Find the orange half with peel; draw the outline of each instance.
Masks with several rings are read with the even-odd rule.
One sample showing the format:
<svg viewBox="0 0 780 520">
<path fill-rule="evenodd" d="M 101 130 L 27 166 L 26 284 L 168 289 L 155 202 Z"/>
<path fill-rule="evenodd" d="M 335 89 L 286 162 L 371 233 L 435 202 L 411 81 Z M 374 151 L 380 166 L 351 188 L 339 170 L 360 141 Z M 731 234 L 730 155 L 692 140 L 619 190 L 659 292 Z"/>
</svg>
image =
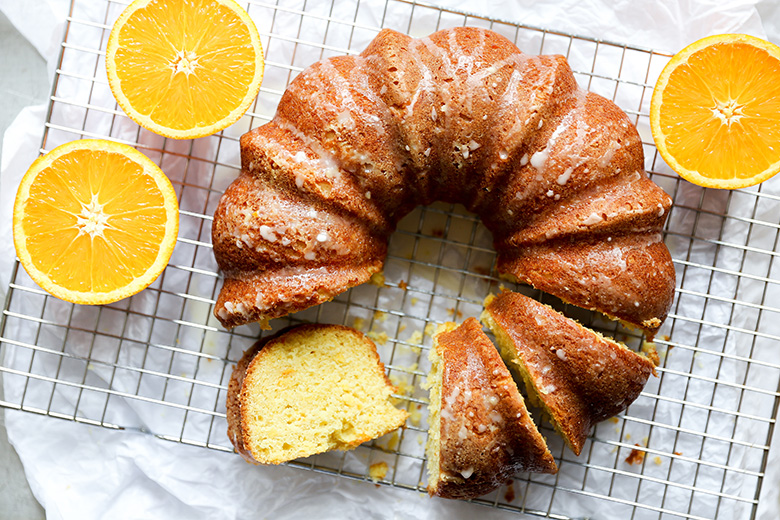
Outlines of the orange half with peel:
<svg viewBox="0 0 780 520">
<path fill-rule="evenodd" d="M 768 179 L 780 171 L 780 47 L 756 37 L 740 34 L 724 34 L 704 38 L 688 46 L 674 56 L 663 70 L 655 86 L 651 102 L 650 117 L 652 133 L 659 152 L 668 165 L 682 177 L 700 186 L 733 189 L 755 185 Z"/>
<path fill-rule="evenodd" d="M 78 140 L 58 147 L 35 161 L 24 176 L 18 189 L 13 212 L 13 239 L 20 262 L 33 280 L 50 294 L 69 302 L 83 304 L 107 304 L 130 296 L 149 286 L 161 273 L 167 264 L 175 246 L 178 230 L 178 206 L 175 191 L 165 174 L 144 154 L 127 145 L 103 140 Z"/>
<path fill-rule="evenodd" d="M 164 136 L 179 139 L 190 139 L 214 134 L 238 120 L 248 109 L 258 94 L 264 71 L 264 59 L 258 31 L 246 11 L 233 0 L 135 0 L 123 11 L 113 26 L 107 45 L 106 68 L 110 87 L 118 104 L 129 117 L 144 128 Z"/>
</svg>

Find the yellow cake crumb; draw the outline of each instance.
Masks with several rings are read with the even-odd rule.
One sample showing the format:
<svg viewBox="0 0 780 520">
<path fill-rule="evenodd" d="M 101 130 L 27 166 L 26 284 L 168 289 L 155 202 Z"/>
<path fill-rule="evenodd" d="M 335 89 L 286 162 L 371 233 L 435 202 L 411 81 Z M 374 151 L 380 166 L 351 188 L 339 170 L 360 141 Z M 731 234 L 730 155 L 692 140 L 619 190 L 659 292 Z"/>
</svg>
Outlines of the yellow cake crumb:
<svg viewBox="0 0 780 520">
<path fill-rule="evenodd" d="M 462 311 L 453 307 L 454 308 L 448 308 L 447 310 L 448 314 L 452 315 L 456 320 L 458 320 L 462 319 L 463 315 Z"/>
<path fill-rule="evenodd" d="M 653 459 L 653 461 L 655 464 L 660 466 L 662 464 L 662 460 L 659 456 L 655 456 Z"/>
<path fill-rule="evenodd" d="M 418 345 L 422 343 L 423 339 L 423 333 L 416 329 L 406 341 L 408 343 L 412 345 Z M 421 348 L 416 346 L 405 345 L 416 354 L 420 354 Z"/>
<path fill-rule="evenodd" d="M 370 283 L 378 287 L 384 287 L 385 285 L 385 276 L 383 272 L 377 272 L 372 275 L 369 281 L 369 283 Z"/>
<path fill-rule="evenodd" d="M 387 319 L 387 313 L 378 310 L 374 312 L 374 320 L 381 323 L 381 322 L 385 322 Z"/>
<path fill-rule="evenodd" d="M 414 426 L 419 426 L 422 419 L 422 414 L 420 408 L 420 404 L 415 405 L 417 406 L 413 406 L 409 413 L 408 419 L 410 423 Z"/>
<path fill-rule="evenodd" d="M 641 351 L 645 354 L 647 358 L 651 360 L 655 366 L 660 366 L 660 359 L 654 342 L 643 341 Z"/>
<path fill-rule="evenodd" d="M 359 330 L 362 330 L 365 324 L 365 320 L 361 317 L 356 317 L 353 322 L 353 327 Z"/>
<path fill-rule="evenodd" d="M 428 323 L 425 327 L 424 330 L 424 334 L 428 336 L 433 336 L 436 330 L 436 325 L 432 323 Z"/>
<path fill-rule="evenodd" d="M 619 421 L 620 420 L 616 417 L 612 417 L 608 420 L 613 423 L 618 423 Z"/>
<path fill-rule="evenodd" d="M 385 332 L 380 332 L 373 330 L 367 333 L 367 335 L 369 338 L 378 343 L 384 345 L 389 339 L 389 335 Z"/>
<path fill-rule="evenodd" d="M 371 465 L 369 468 L 369 474 L 371 479 L 376 482 L 385 478 L 388 470 L 388 465 L 385 461 L 381 461 Z"/>
<path fill-rule="evenodd" d="M 400 395 L 411 395 L 414 389 L 412 385 L 408 381 L 408 377 L 404 375 L 391 374 L 389 378 L 391 382 L 397 389 L 396 393 Z"/>
<path fill-rule="evenodd" d="M 416 297 L 412 297 L 414 298 L 411 298 L 411 303 L 414 307 L 415 304 L 416 306 L 419 301 L 420 300 Z"/>
</svg>

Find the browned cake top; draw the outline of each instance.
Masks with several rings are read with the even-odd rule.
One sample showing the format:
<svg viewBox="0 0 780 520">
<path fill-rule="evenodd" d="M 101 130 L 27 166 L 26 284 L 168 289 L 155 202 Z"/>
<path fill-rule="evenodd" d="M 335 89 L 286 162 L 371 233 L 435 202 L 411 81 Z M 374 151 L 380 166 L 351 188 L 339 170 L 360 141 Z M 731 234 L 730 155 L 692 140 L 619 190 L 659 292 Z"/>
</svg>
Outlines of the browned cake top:
<svg viewBox="0 0 780 520">
<path fill-rule="evenodd" d="M 416 206 L 439 200 L 460 203 L 480 216 L 494 237 L 498 270 L 585 308 L 594 309 L 654 332 L 665 317 L 674 294 L 674 268 L 660 234 L 672 200 L 646 177 L 641 139 L 629 118 L 611 101 L 578 88 L 572 71 L 563 56 L 535 56 L 522 53 L 505 37 L 484 29 L 466 27 L 440 31 L 417 40 L 391 30 L 382 30 L 361 55 L 333 57 L 316 63 L 299 74 L 284 93 L 273 120 L 241 137 L 242 173 L 221 199 L 213 225 L 214 253 L 227 278 L 214 311 L 225 327 L 280 316 L 324 301 L 382 270 L 388 237 L 399 220 Z M 276 273 L 283 273 L 291 283 L 286 285 Z"/>
</svg>

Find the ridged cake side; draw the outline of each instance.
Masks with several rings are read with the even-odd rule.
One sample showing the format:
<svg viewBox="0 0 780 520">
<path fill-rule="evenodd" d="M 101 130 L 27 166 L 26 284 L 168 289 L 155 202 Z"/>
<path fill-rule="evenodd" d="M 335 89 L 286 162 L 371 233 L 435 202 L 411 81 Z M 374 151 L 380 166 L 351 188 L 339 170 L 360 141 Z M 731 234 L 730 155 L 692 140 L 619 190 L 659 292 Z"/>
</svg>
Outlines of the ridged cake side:
<svg viewBox="0 0 780 520">
<path fill-rule="evenodd" d="M 226 280 L 214 312 L 225 327 L 274 318 L 327 300 L 349 287 L 366 281 L 383 266 L 387 240 L 399 220 L 417 205 L 440 200 L 459 203 L 478 214 L 493 235 L 499 272 L 537 287 L 581 307 L 597 310 L 654 333 L 666 316 L 674 294 L 675 279 L 670 254 L 659 238 L 672 200 L 646 176 L 640 137 L 628 117 L 608 99 L 580 90 L 564 57 L 525 55 L 501 35 L 479 28 L 454 28 L 416 39 L 384 29 L 361 55 L 326 59 L 304 70 L 285 91 L 273 121 L 242 136 L 242 174 L 220 200 L 213 226 L 214 253 Z"/>
</svg>

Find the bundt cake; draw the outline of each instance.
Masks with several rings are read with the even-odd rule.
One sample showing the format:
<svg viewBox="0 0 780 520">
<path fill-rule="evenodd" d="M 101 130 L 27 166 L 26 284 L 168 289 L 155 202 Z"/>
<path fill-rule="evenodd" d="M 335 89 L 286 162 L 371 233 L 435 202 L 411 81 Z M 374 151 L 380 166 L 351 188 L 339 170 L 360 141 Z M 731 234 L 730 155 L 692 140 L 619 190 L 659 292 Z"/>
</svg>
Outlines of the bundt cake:
<svg viewBox="0 0 780 520">
<path fill-rule="evenodd" d="M 264 464 L 275 464 L 335 449 L 348 450 L 400 427 L 406 420 L 407 412 L 392 405 L 390 397 L 394 389 L 387 378 L 373 342 L 360 332 L 346 327 L 334 325 L 302 325 L 260 341 L 247 351 L 235 368 L 228 387 L 227 406 L 228 436 L 236 449 L 247 461 Z"/>
<path fill-rule="evenodd" d="M 434 346 L 429 352 L 432 368 L 427 384 L 430 388 L 429 430 L 427 447 L 428 491 L 432 495 L 450 498 L 470 499 L 488 493 L 508 481 L 516 473 L 525 471 L 555 473 L 557 468 L 544 440 L 528 414 L 524 402 L 510 374 L 493 345 L 475 318 L 469 318 L 462 324 L 446 323 L 440 326 L 434 336 Z"/>
<path fill-rule="evenodd" d="M 541 405 L 549 415 L 553 424 L 575 454 L 579 455 L 587 438 L 595 424 L 623 411 L 638 397 L 650 375 L 655 373 L 654 364 L 647 358 L 610 339 L 582 326 L 546 305 L 518 293 L 503 291 L 497 296 L 487 298 L 481 318 L 496 337 L 502 357 L 513 372 L 524 381 L 532 403 Z"/>
<path fill-rule="evenodd" d="M 326 301 L 348 288 L 364 282 L 383 268 L 388 239 L 398 221 L 416 206 L 439 200 L 461 204 L 479 216 L 493 236 L 499 272 L 581 307 L 596 310 L 654 333 L 666 316 L 674 294 L 675 272 L 661 232 L 672 201 L 644 172 L 641 139 L 628 117 L 610 100 L 579 89 L 565 57 L 524 55 L 505 37 L 481 28 L 454 28 L 417 39 L 383 29 L 361 55 L 327 58 L 302 71 L 285 92 L 272 121 L 241 136 L 241 172 L 223 195 L 214 216 L 212 235 L 215 256 L 225 278 L 214 312 L 225 328 L 270 319 Z"/>
</svg>

